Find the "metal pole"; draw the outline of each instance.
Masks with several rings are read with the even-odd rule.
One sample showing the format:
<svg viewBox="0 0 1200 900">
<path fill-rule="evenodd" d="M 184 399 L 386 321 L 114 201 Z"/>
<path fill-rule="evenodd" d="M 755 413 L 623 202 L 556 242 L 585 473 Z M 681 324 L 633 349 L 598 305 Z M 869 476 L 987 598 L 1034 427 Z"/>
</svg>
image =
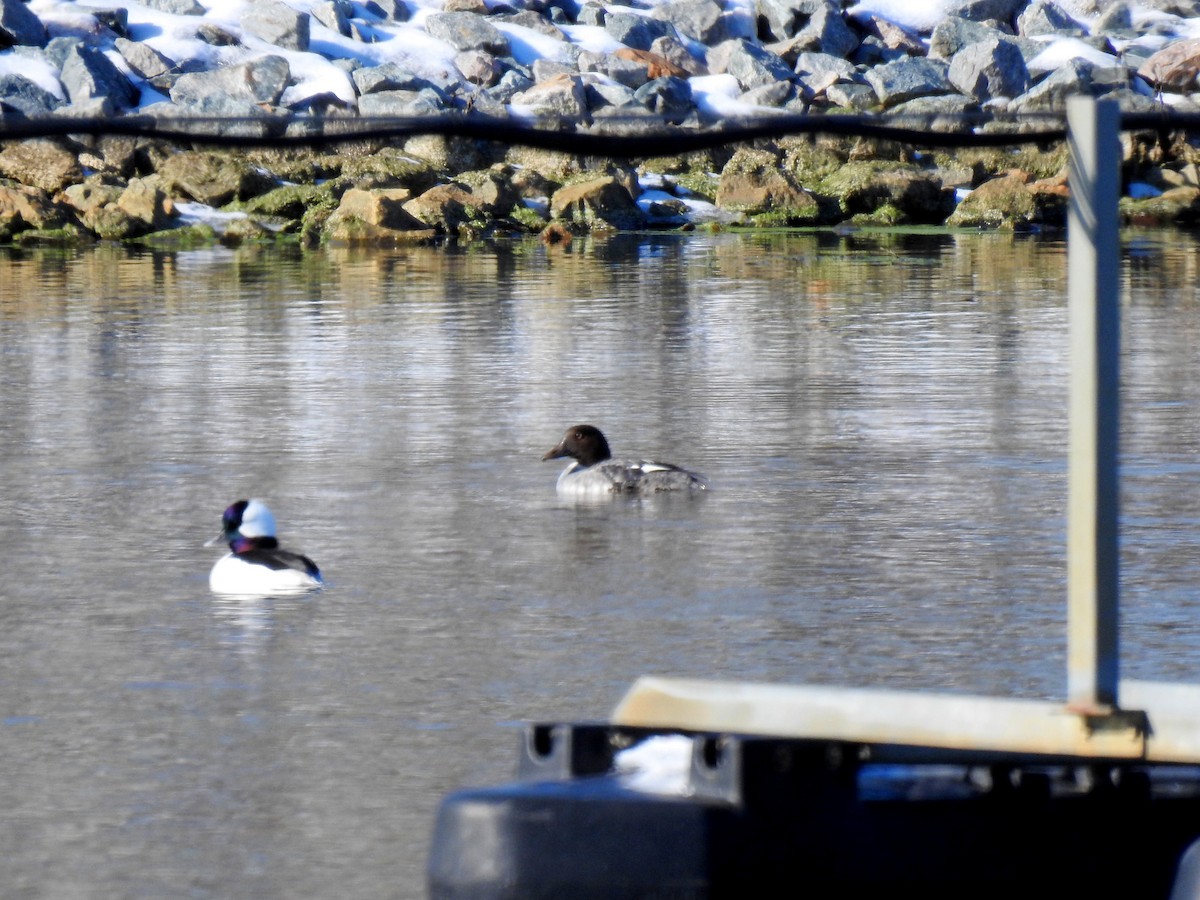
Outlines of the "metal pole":
<svg viewBox="0 0 1200 900">
<path fill-rule="evenodd" d="M 1070 343 L 1070 394 L 1068 564 L 1068 704 L 1083 712 L 1100 712 L 1118 705 L 1119 653 L 1118 630 L 1119 571 L 1118 544 L 1119 320 L 1119 280 L 1118 199 L 1120 175 L 1119 108 L 1115 102 L 1079 96 L 1067 102 L 1068 144 L 1070 149 L 1068 240 Z"/>
</svg>

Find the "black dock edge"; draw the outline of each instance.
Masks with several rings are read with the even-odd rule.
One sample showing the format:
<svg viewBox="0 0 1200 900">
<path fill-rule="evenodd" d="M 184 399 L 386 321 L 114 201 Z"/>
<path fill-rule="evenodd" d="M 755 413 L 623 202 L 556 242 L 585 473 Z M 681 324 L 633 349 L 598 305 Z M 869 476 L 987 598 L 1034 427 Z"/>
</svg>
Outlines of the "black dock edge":
<svg viewBox="0 0 1200 900">
<path fill-rule="evenodd" d="M 1118 896 L 1180 900 L 1200 897 L 1200 768 L 1108 760 L 1087 760 L 716 734 L 691 734 L 691 761 L 682 790 L 669 795 L 633 790 L 614 764 L 621 750 L 661 733 L 602 724 L 536 724 L 521 735 L 517 782 L 447 796 L 439 809 L 428 868 L 428 893 L 433 900 L 468 898 L 569 898 L 880 897 L 904 891 L 935 898 Z"/>
</svg>

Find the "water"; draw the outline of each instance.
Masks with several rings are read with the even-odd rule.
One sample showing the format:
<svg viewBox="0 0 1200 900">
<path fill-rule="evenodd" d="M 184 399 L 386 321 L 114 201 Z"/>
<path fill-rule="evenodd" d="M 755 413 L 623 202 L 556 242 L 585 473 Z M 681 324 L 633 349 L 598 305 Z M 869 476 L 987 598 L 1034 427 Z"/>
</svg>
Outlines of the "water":
<svg viewBox="0 0 1200 900">
<path fill-rule="evenodd" d="M 641 673 L 1062 698 L 1065 684 L 1066 309 L 1064 244 L 1002 235 L 799 235 L 618 237 L 547 249 L 536 243 L 315 253 L 227 248 L 156 254 L 105 246 L 73 252 L 0 250 L 0 540 L 6 561 L 0 609 L 0 876 L 6 897 L 420 897 L 433 812 L 447 790 L 510 778 L 522 721 L 602 719 Z M 1200 315 L 1196 241 L 1184 234 L 1132 235 L 1125 241 L 1123 666 L 1127 676 L 1200 682 L 1196 592 L 1200 511 Z M 243 496 L 264 497 L 276 512 L 284 543 L 318 560 L 330 586 L 314 598 L 226 602 L 206 589 L 221 510 Z M 708 496 L 574 507 L 554 497 L 559 464 L 538 461 L 571 423 L 603 427 L 618 453 L 655 455 L 704 471 L 715 487 Z"/>
</svg>

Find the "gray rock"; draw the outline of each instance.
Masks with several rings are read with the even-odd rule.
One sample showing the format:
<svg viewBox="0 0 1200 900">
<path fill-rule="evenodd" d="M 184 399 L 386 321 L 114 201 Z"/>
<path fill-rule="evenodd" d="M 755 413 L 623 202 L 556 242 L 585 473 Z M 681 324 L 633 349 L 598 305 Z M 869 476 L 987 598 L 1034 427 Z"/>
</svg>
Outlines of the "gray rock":
<svg viewBox="0 0 1200 900">
<path fill-rule="evenodd" d="M 1056 34 L 1060 35 L 1083 36 L 1087 31 L 1059 6 L 1050 0 L 1035 0 L 1017 17 L 1017 33 L 1024 37 Z"/>
<path fill-rule="evenodd" d="M 47 32 L 38 16 L 31 11 L 23 0 L 0 0 L 0 50 L 19 45 L 42 47 L 46 45 L 48 38 Z"/>
<path fill-rule="evenodd" d="M 102 8 L 90 8 L 89 11 L 96 20 L 99 26 L 106 28 L 117 36 L 128 38 L 128 13 L 125 8 L 115 7 L 106 9 Z"/>
<path fill-rule="evenodd" d="M 60 36 L 50 39 L 41 50 L 31 47 L 17 47 L 13 49 L 13 54 L 27 55 L 44 61 L 61 70 L 71 52 L 79 42 L 77 38 Z"/>
<path fill-rule="evenodd" d="M 201 16 L 206 13 L 207 9 L 196 0 L 139 0 L 144 6 L 162 12 L 178 15 L 188 15 Z"/>
<path fill-rule="evenodd" d="M 426 19 L 426 29 L 431 36 L 444 41 L 459 51 L 482 50 L 496 56 L 508 56 L 510 52 L 510 45 L 506 36 L 480 16 L 465 12 L 450 12 L 431 15 Z"/>
<path fill-rule="evenodd" d="M 861 27 L 871 36 L 877 39 L 887 48 L 893 50 L 898 50 L 905 54 L 915 56 L 927 56 L 927 50 L 922 41 L 909 31 L 879 16 L 871 15 L 861 20 Z"/>
<path fill-rule="evenodd" d="M 597 3 L 586 3 L 580 9 L 575 20 L 577 24 L 584 25 L 603 27 L 607 13 L 603 6 Z"/>
<path fill-rule="evenodd" d="M 879 99 L 874 89 L 868 85 L 855 83 L 835 83 L 824 88 L 824 95 L 830 102 L 839 107 L 859 112 L 869 111 L 877 106 Z"/>
<path fill-rule="evenodd" d="M 489 54 L 476 50 L 459 52 L 455 57 L 455 66 L 467 82 L 484 87 L 490 87 L 498 82 L 504 71 L 503 67 L 497 59 Z"/>
<path fill-rule="evenodd" d="M 1011 101 L 1008 107 L 1011 112 L 1036 112 L 1059 111 L 1065 108 L 1066 99 L 1072 95 L 1092 94 L 1092 66 L 1079 60 L 1072 60 L 1021 96 Z"/>
<path fill-rule="evenodd" d="M 865 76 L 885 109 L 919 97 L 951 93 L 955 90 L 948 77 L 948 67 L 944 62 L 922 58 L 906 58 L 866 71 Z"/>
<path fill-rule="evenodd" d="M 693 76 L 709 74 L 706 66 L 703 61 L 695 58 L 679 40 L 673 37 L 663 37 L 654 41 L 649 51 L 659 56 Z"/>
<path fill-rule="evenodd" d="M 1017 11 L 1027 4 L 1027 0 L 959 0 L 948 3 L 944 10 L 946 16 L 955 16 L 978 22 L 993 20 L 1010 23 Z"/>
<path fill-rule="evenodd" d="M 634 90 L 622 84 L 616 83 L 607 79 L 599 79 L 585 76 L 584 80 L 586 101 L 587 105 L 594 113 L 605 107 L 626 107 L 634 103 Z"/>
<path fill-rule="evenodd" d="M 271 55 L 238 65 L 183 75 L 176 82 L 170 94 L 172 101 L 182 106 L 196 107 L 204 102 L 227 100 L 247 104 L 277 104 L 290 79 L 290 67 L 284 58 Z"/>
<path fill-rule="evenodd" d="M 670 0 L 653 8 L 650 16 L 670 24 L 678 34 L 707 45 L 717 43 L 731 36 L 727 32 L 727 20 L 721 6 L 714 0 Z"/>
<path fill-rule="evenodd" d="M 648 50 L 656 39 L 667 36 L 674 36 L 674 29 L 670 22 L 629 13 L 610 13 L 606 17 L 604 25 L 605 31 L 614 38 L 627 46 L 635 49 Z"/>
<path fill-rule="evenodd" d="M 794 98 L 796 94 L 796 85 L 789 82 L 776 82 L 755 88 L 742 94 L 739 101 L 752 105 L 774 108 L 781 108 Z"/>
<path fill-rule="evenodd" d="M 669 76 L 649 81 L 634 93 L 634 101 L 669 122 L 676 124 L 683 121 L 693 109 L 693 98 L 689 81 L 677 77 Z"/>
<path fill-rule="evenodd" d="M 436 115 L 444 111 L 446 107 L 439 92 L 427 88 L 420 90 L 387 90 L 364 95 L 359 98 L 359 113 L 365 116 L 427 116 Z"/>
<path fill-rule="evenodd" d="M 418 91 L 429 88 L 442 92 L 442 88 L 424 77 L 417 75 L 395 62 L 389 62 L 378 66 L 359 68 L 350 73 L 352 80 L 359 94 L 364 95 L 385 91 Z"/>
<path fill-rule="evenodd" d="M 205 129 L 211 129 L 218 134 L 256 137 L 280 133 L 286 126 L 288 115 L 275 111 L 269 111 L 257 104 L 248 101 L 215 95 L 197 99 L 185 105 L 173 103 L 161 103 L 142 109 L 140 113 L 163 119 L 180 120 L 201 117 L 210 121 L 205 123 Z"/>
<path fill-rule="evenodd" d="M 802 75 L 823 76 L 829 73 L 835 74 L 838 79 L 849 81 L 855 79 L 858 70 L 853 64 L 843 58 L 824 53 L 802 52 L 797 58 L 794 68 L 795 74 Z"/>
<path fill-rule="evenodd" d="M 929 58 L 949 60 L 963 48 L 975 42 L 1007 37 L 1005 33 L 991 26 L 959 17 L 947 17 L 934 28 L 931 34 L 928 53 Z"/>
<path fill-rule="evenodd" d="M 1132 14 L 1129 4 L 1122 2 L 1114 2 L 1101 13 L 1093 26 L 1095 33 L 1109 35 L 1124 35 L 1133 36 L 1132 31 L 1133 25 Z"/>
<path fill-rule="evenodd" d="M 796 35 L 805 49 L 809 49 L 844 57 L 852 53 L 859 46 L 860 40 L 856 33 L 847 25 L 839 7 L 835 7 L 832 3 L 825 3 L 813 13 L 808 22 Z"/>
<path fill-rule="evenodd" d="M 813 14 L 825 5 L 825 0 L 757 0 L 756 5 L 757 18 L 763 23 L 770 37 L 777 41 L 787 40 L 795 35 L 800 29 L 806 25 Z"/>
<path fill-rule="evenodd" d="M 367 12 L 382 19 L 398 22 L 407 22 L 410 17 L 410 12 L 404 0 L 368 0 L 363 4 Z"/>
<path fill-rule="evenodd" d="M 560 75 L 543 82 L 538 83 L 527 90 L 513 96 L 510 103 L 524 107 L 535 116 L 556 117 L 577 122 L 584 118 L 588 112 L 583 82 L 580 76 Z"/>
<path fill-rule="evenodd" d="M 54 141 L 46 140 L 5 142 L 0 149 L 0 175 L 42 190 L 52 194 L 84 178 L 75 152 Z"/>
<path fill-rule="evenodd" d="M 567 39 L 562 31 L 542 16 L 534 12 L 526 10 L 520 12 L 494 16 L 494 20 L 501 23 L 514 25 L 526 28 L 566 44 Z"/>
<path fill-rule="evenodd" d="M 583 227 L 594 228 L 634 229 L 645 226 L 645 217 L 629 192 L 620 179 L 612 175 L 607 175 L 597 179 L 560 188 L 551 199 L 551 216 L 555 219 L 565 219 Z"/>
<path fill-rule="evenodd" d="M 572 75 L 579 74 L 579 68 L 565 64 L 557 61 L 542 58 L 534 61 L 532 68 L 533 77 L 537 83 L 561 75 Z"/>
<path fill-rule="evenodd" d="M 181 194 L 208 205 L 221 206 L 235 199 L 246 199 L 263 193 L 277 186 L 273 177 L 248 162 L 241 155 L 193 151 L 185 151 L 167 156 L 160 165 L 158 173 L 165 188 L 173 194 Z"/>
<path fill-rule="evenodd" d="M 124 111 L 136 106 L 140 93 L 128 79 L 99 49 L 77 43 L 68 54 L 63 64 L 60 77 L 71 103 L 77 105 L 89 101 L 99 99 L 107 100 L 116 111 Z"/>
<path fill-rule="evenodd" d="M 303 52 L 308 51 L 310 39 L 310 15 L 299 12 L 279 0 L 251 0 L 248 11 L 241 19 L 242 27 L 251 34 L 281 48 Z"/>
<path fill-rule="evenodd" d="M 851 61 L 864 68 L 882 65 L 900 60 L 909 57 L 907 53 L 902 50 L 888 46 L 884 41 L 873 35 L 866 35 L 855 50 L 851 57 Z"/>
<path fill-rule="evenodd" d="M 742 147 L 737 150 L 721 172 L 715 203 L 723 209 L 755 214 L 770 212 L 785 216 L 789 221 L 800 223 L 813 222 L 818 216 L 818 205 L 814 197 L 798 183 L 793 174 L 781 166 L 775 154 L 756 148 Z"/>
<path fill-rule="evenodd" d="M 122 38 L 116 38 L 115 47 L 133 71 L 142 78 L 149 80 L 168 74 L 176 67 L 174 62 L 148 45 L 143 43 Z"/>
<path fill-rule="evenodd" d="M 64 104 L 62 100 L 23 76 L 12 74 L 0 75 L 0 109 L 7 111 L 15 110 L 26 116 L 32 117 L 50 114 Z"/>
<path fill-rule="evenodd" d="M 585 51 L 580 58 L 581 71 L 598 73 L 607 77 L 622 86 L 635 90 L 650 80 L 647 67 L 633 60 L 623 59 L 614 55 L 591 53 Z"/>
<path fill-rule="evenodd" d="M 237 35 L 217 24 L 203 21 L 197 29 L 196 35 L 198 39 L 212 46 L 236 46 L 240 44 L 240 40 Z"/>
<path fill-rule="evenodd" d="M 518 68 L 513 68 L 504 72 L 499 81 L 492 87 L 486 89 L 484 93 L 491 102 L 506 104 L 515 96 L 534 87 L 535 83 L 528 73 Z"/>
<path fill-rule="evenodd" d="M 759 46 L 744 39 L 735 39 L 724 42 L 709 50 L 707 60 L 710 71 L 717 73 L 726 73 L 734 76 L 744 92 L 773 82 L 793 80 L 793 72 L 781 58 Z"/>
<path fill-rule="evenodd" d="M 891 111 L 894 116 L 906 118 L 904 124 L 911 127 L 925 127 L 929 130 L 950 131 L 961 131 L 966 127 L 961 118 L 964 113 L 978 109 L 978 104 L 970 98 L 957 94 L 918 98 L 896 106 Z"/>
<path fill-rule="evenodd" d="M 995 98 L 1011 99 L 1020 96 L 1029 88 L 1031 82 L 1030 75 L 1019 49 L 1010 41 L 993 38 L 989 40 L 969 45 L 953 57 L 948 70 L 948 79 L 960 92 L 980 102 Z"/>
<path fill-rule="evenodd" d="M 321 24 L 333 31 L 344 36 L 351 35 L 350 20 L 354 14 L 353 4 L 346 0 L 325 0 L 314 5 L 312 9 L 312 16 Z"/>
</svg>

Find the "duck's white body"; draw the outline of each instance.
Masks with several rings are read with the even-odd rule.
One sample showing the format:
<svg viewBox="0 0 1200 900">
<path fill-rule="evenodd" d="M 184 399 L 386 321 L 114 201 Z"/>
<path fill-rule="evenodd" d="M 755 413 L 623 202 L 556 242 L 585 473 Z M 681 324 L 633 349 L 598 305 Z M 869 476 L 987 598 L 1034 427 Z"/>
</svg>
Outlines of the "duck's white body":
<svg viewBox="0 0 1200 900">
<path fill-rule="evenodd" d="M 601 498 L 610 495 L 647 495 L 670 491 L 699 491 L 707 489 L 707 481 L 700 475 L 672 464 L 650 461 L 622 461 L 612 459 L 607 441 L 601 432 L 592 425 L 578 425 L 568 429 L 561 442 L 543 456 L 543 460 L 570 457 L 572 461 L 557 479 L 556 490 L 560 497 L 580 499 Z"/>
<path fill-rule="evenodd" d="M 275 569 L 261 563 L 249 561 L 241 555 L 231 552 L 214 564 L 209 577 L 210 588 L 214 593 L 232 595 L 279 595 L 304 593 L 323 587 L 323 582 L 319 575 L 314 575 L 305 570 L 290 567 Z"/>
<path fill-rule="evenodd" d="M 261 500 L 239 500 L 230 506 L 223 515 L 222 533 L 210 543 L 227 542 L 231 551 L 213 566 L 209 580 L 211 590 L 216 593 L 231 595 L 283 595 L 307 592 L 324 586 L 318 566 L 308 557 L 280 548 L 275 535 L 275 517 Z"/>
<path fill-rule="evenodd" d="M 645 461 L 631 462 L 611 461 L 585 466 L 574 460 L 560 475 L 556 484 L 557 495 L 568 498 L 597 498 L 614 494 L 630 494 L 645 495 L 668 491 L 705 490 L 707 486 L 701 476 L 668 464 Z"/>
</svg>

